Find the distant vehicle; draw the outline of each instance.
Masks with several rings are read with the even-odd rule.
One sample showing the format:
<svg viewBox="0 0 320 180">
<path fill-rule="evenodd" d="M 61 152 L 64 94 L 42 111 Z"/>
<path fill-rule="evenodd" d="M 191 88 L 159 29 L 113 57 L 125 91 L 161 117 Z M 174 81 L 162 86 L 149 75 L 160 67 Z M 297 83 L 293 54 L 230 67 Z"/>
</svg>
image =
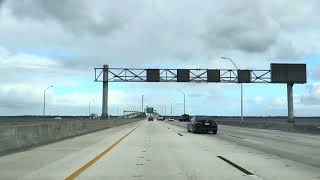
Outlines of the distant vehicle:
<svg viewBox="0 0 320 180">
<path fill-rule="evenodd" d="M 97 114 L 93 113 L 88 117 L 91 119 L 97 119 L 98 118 Z"/>
<path fill-rule="evenodd" d="M 57 120 L 61 120 L 63 118 L 59 117 L 56 117 L 53 119 Z"/>
<path fill-rule="evenodd" d="M 174 121 L 174 118 L 173 117 L 169 117 L 168 121 Z"/>
<path fill-rule="evenodd" d="M 190 121 L 190 116 L 188 114 L 184 114 L 179 117 L 179 121 L 183 121 L 184 122 Z"/>
<path fill-rule="evenodd" d="M 213 120 L 208 118 L 209 117 L 203 116 L 194 116 L 191 120 L 191 122 L 188 122 L 187 126 L 187 130 L 194 133 L 201 132 L 207 133 L 212 132 L 213 134 L 217 134 L 218 127 L 217 123 Z"/>
<path fill-rule="evenodd" d="M 149 116 L 148 121 L 153 121 L 153 117 L 151 116 Z"/>
<path fill-rule="evenodd" d="M 157 120 L 162 121 L 164 120 L 164 117 L 162 116 L 158 116 Z"/>
</svg>

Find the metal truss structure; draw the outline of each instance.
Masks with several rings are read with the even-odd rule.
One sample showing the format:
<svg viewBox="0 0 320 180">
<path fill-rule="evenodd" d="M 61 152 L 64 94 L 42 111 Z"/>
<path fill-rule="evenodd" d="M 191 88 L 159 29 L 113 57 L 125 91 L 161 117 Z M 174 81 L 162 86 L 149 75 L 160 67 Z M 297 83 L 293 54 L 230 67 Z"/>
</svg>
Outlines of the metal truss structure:
<svg viewBox="0 0 320 180">
<path fill-rule="evenodd" d="M 105 65 L 101 68 L 95 68 L 95 81 L 103 83 L 102 117 L 108 117 L 108 83 L 111 82 L 184 82 L 207 83 L 211 82 L 222 83 L 241 83 L 241 89 L 242 87 L 242 83 L 287 83 L 288 115 L 288 122 L 294 122 L 293 103 L 293 87 L 294 83 L 303 84 L 307 82 L 307 77 L 306 64 L 293 64 L 271 63 L 270 68 L 272 70 L 257 70 L 225 69 L 152 69 L 130 68 L 111 68 L 107 65 Z"/>
<path fill-rule="evenodd" d="M 108 72 L 108 82 L 147 82 L 147 69 L 131 68 L 95 68 L 95 82 L 104 82 L 103 77 L 103 71 Z M 250 83 L 271 83 L 271 70 L 246 70 L 250 72 Z M 230 69 L 218 69 L 220 73 L 220 80 L 217 82 L 224 83 L 238 83 L 238 70 Z M 218 70 L 216 69 L 187 69 L 190 70 L 189 82 L 193 82 L 200 83 L 208 82 L 207 74 L 208 70 Z M 159 82 L 177 82 L 178 77 L 177 73 L 178 69 L 159 69 L 159 74 L 160 78 Z"/>
</svg>

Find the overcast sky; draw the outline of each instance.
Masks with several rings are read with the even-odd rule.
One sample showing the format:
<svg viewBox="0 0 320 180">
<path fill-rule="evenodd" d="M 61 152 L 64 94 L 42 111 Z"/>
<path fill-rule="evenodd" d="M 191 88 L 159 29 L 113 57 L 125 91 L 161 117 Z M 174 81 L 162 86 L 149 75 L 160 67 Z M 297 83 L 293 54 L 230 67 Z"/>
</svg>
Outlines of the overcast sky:
<svg viewBox="0 0 320 180">
<path fill-rule="evenodd" d="M 55 85 L 47 91 L 47 113 L 53 115 L 88 115 L 88 101 L 92 101 L 92 112 L 101 113 L 102 84 L 94 81 L 94 67 L 102 67 L 104 63 L 112 67 L 161 68 L 233 68 L 231 62 L 219 58 L 223 56 L 232 58 L 239 67 L 245 69 L 269 69 L 271 62 L 306 63 L 308 71 L 308 84 L 294 85 L 295 116 L 311 116 L 320 115 L 320 25 L 320 2 L 316 0 L 255 0 L 192 0 L 142 0 L 138 1 L 102 0 L 0 0 L 0 115 L 33 115 L 42 113 L 43 91 L 47 86 Z M 145 94 L 145 105 L 153 106 L 170 114 L 170 105 L 173 104 L 173 114 L 181 114 L 183 110 L 183 97 L 179 90 L 186 92 L 187 109 L 188 114 L 239 115 L 240 109 L 240 84 L 144 83 L 109 83 L 109 111 L 114 115 L 124 110 L 135 110 L 140 108 L 141 94 Z M 286 85 L 254 84 L 244 84 L 244 115 L 287 115 L 286 94 Z"/>
</svg>

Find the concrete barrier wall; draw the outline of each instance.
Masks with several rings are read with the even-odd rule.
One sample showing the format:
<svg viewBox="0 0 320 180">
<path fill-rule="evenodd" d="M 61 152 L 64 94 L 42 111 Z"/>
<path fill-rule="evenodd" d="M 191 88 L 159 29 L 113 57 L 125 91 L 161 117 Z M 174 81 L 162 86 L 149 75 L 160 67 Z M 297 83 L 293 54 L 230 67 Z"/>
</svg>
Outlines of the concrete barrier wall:
<svg viewBox="0 0 320 180">
<path fill-rule="evenodd" d="M 83 134 L 100 130 L 133 122 L 138 121 L 144 118 L 137 118 L 135 119 L 119 119 L 97 120 L 71 120 L 67 122 L 65 121 L 60 122 L 36 123 L 20 125 L 12 125 L 0 126 L 0 155 L 8 154 L 13 151 L 37 145 L 45 144 L 67 138 L 77 136 Z"/>
<path fill-rule="evenodd" d="M 315 125 L 301 124 L 280 123 L 276 123 L 274 122 L 270 123 L 266 122 L 251 122 L 249 121 L 242 123 L 234 121 L 225 121 L 217 120 L 218 124 L 224 125 L 235 126 L 251 128 L 265 129 L 278 130 L 294 132 L 309 133 L 316 134 L 320 134 L 320 125 L 316 124 Z"/>
<path fill-rule="evenodd" d="M 294 132 L 309 133 L 316 134 L 320 134 L 320 126 L 316 125 L 301 125 L 285 123 L 278 123 L 252 122 L 247 122 L 240 124 L 239 121 L 227 121 L 217 120 L 218 124 L 223 125 L 232 126 L 245 127 L 250 128 L 265 129 L 278 130 Z M 172 122 L 168 121 L 168 123 L 178 126 L 186 128 L 187 126 L 187 122 L 180 122 L 175 120 L 175 121 Z"/>
</svg>

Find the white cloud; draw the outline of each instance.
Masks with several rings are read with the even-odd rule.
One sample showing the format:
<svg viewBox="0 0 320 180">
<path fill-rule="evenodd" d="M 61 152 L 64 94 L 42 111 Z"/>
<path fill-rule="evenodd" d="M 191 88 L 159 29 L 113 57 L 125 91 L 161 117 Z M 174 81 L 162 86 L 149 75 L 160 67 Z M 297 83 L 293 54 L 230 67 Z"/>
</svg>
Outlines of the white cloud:
<svg viewBox="0 0 320 180">
<path fill-rule="evenodd" d="M 34 115 L 38 115 L 42 113 L 43 97 L 43 90 L 46 88 L 41 85 L 29 84 L 17 84 L 14 83 L 10 84 L 5 84 L 0 87 L 0 111 L 2 115 L 22 114 L 24 113 Z M 58 114 L 58 113 L 70 115 L 79 114 L 86 115 L 87 111 L 82 108 L 87 109 L 90 100 L 92 107 L 95 107 L 97 113 L 101 113 L 101 104 L 102 96 L 100 92 L 82 92 L 74 89 L 70 92 L 64 93 L 60 93 L 58 89 L 62 87 L 54 87 L 49 89 L 46 93 L 46 102 L 48 105 L 49 112 L 52 114 Z M 126 94 L 124 91 L 114 90 L 109 90 L 109 106 L 124 106 L 129 107 L 137 104 L 135 100 L 135 96 Z M 73 109 L 75 113 L 72 112 Z"/>
<path fill-rule="evenodd" d="M 275 105 L 279 106 L 284 107 L 287 105 L 287 101 L 286 97 L 279 97 L 275 98 Z"/>
<path fill-rule="evenodd" d="M 320 105 L 320 83 L 315 83 L 311 85 L 308 88 L 308 92 L 303 94 L 303 95 L 300 96 L 300 100 L 303 105 Z"/>
<path fill-rule="evenodd" d="M 255 96 L 254 101 L 258 104 L 262 104 L 264 100 L 265 99 L 261 96 Z"/>
<path fill-rule="evenodd" d="M 319 55 L 317 41 L 320 37 L 317 32 L 316 18 L 319 14 L 312 8 L 318 6 L 317 1 L 299 2 L 301 1 L 250 1 L 246 0 L 236 1 L 229 0 L 225 2 L 217 1 L 140 1 L 139 3 L 121 2 L 111 0 L 102 2 L 98 1 L 66 1 L 63 6 L 60 5 L 61 1 L 48 2 L 27 0 L 19 3 L 12 1 L 8 2 L 3 5 L 4 12 L 0 24 L 2 31 L 0 35 L 0 44 L 14 48 L 46 49 L 59 48 L 71 53 L 71 57 L 60 55 L 70 63 L 79 67 L 91 66 L 107 63 L 111 65 L 119 65 L 124 64 L 141 66 L 145 65 L 164 63 L 179 63 L 184 62 L 188 64 L 206 63 L 209 52 L 217 57 L 224 55 L 233 55 L 241 66 L 246 66 L 253 63 L 252 56 L 255 60 L 254 65 L 270 62 L 269 58 L 292 60 L 301 59 L 312 52 Z"/>
<path fill-rule="evenodd" d="M 0 68 L 2 69 L 13 68 L 18 69 L 22 69 L 35 70 L 52 68 L 53 69 L 62 68 L 61 64 L 56 61 L 30 54 L 18 54 L 12 55 L 8 53 L 6 54 L 4 53 L 5 56 L 1 57 L 0 58 Z"/>
<path fill-rule="evenodd" d="M 97 99 L 101 99 L 100 84 L 92 85 L 93 67 L 108 64 L 112 67 L 168 67 L 217 68 L 232 68 L 232 63 L 219 59 L 222 55 L 233 58 L 240 68 L 269 69 L 269 62 L 276 61 L 294 62 L 303 61 L 307 55 L 320 55 L 319 47 L 320 36 L 318 30 L 319 4 L 318 0 L 302 1 L 290 0 L 253 1 L 249 0 L 205 1 L 190 1 L 180 0 L 176 1 L 162 0 L 131 2 L 125 2 L 112 0 L 102 1 L 98 0 L 88 1 L 52 1 L 27 0 L 23 1 L 7 1 L 0 3 L 0 80 L 3 84 L 0 88 L 2 107 L 17 105 L 28 108 L 33 112 L 38 112 L 37 108 L 32 110 L 32 105 L 41 107 L 42 89 L 52 84 L 62 91 L 54 90 L 47 95 L 53 106 L 62 107 L 56 112 L 82 112 L 86 107 L 90 96 L 97 94 Z M 224 104 L 232 104 L 235 85 L 218 85 L 212 86 L 195 84 L 179 85 L 175 84 L 165 85 L 145 85 L 129 85 L 124 88 L 132 88 L 132 92 L 116 87 L 114 91 L 110 90 L 109 102 L 116 105 L 125 104 L 139 104 L 141 98 L 135 94 L 144 93 L 152 95 L 156 92 L 158 98 L 148 101 L 152 104 L 166 104 L 170 101 L 181 101 L 181 97 L 173 92 L 161 93 L 160 88 L 183 89 L 188 93 L 189 103 L 200 107 L 203 103 L 207 106 L 204 111 L 210 112 L 213 105 L 216 113 Z M 255 96 L 252 101 L 263 106 L 264 102 L 271 110 L 279 107 L 286 108 L 286 99 L 282 97 L 270 100 L 261 96 Z M 312 100 L 317 99 L 317 90 L 311 90 L 300 101 L 309 105 Z M 227 113 L 232 113 L 238 105 L 229 105 Z M 98 89 L 92 90 L 82 90 L 93 87 Z M 316 80 L 317 72 L 312 77 Z M 29 111 L 19 111 L 24 113 Z"/>
</svg>

